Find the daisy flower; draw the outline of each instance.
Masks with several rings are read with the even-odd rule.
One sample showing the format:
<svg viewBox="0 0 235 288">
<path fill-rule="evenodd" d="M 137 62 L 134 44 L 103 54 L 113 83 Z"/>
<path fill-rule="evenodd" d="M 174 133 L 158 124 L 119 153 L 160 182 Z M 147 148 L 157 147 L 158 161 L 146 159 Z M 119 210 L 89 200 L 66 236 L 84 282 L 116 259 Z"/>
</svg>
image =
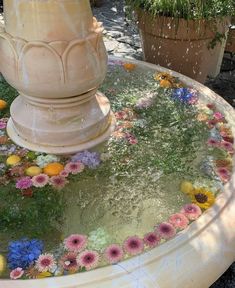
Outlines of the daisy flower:
<svg viewBox="0 0 235 288">
<path fill-rule="evenodd" d="M 177 213 L 172 215 L 171 215 L 169 219 L 169 223 L 171 224 L 177 229 L 183 230 L 184 229 L 188 226 L 189 222 L 188 218 L 183 214 L 181 213 Z"/>
<path fill-rule="evenodd" d="M 24 270 L 21 268 L 17 268 L 13 270 L 10 272 L 10 278 L 14 280 L 18 279 L 22 277 L 24 273 Z"/>
<path fill-rule="evenodd" d="M 175 237 L 176 231 L 173 225 L 167 222 L 164 222 L 160 224 L 156 227 L 156 230 L 155 230 L 158 235 L 162 238 L 166 240 L 172 238 L 174 235 Z"/>
<path fill-rule="evenodd" d="M 77 254 L 75 253 L 70 252 L 66 254 L 60 259 L 60 264 L 63 268 L 64 269 L 68 271 L 77 271 L 79 268 L 79 264 L 77 258 Z"/>
<path fill-rule="evenodd" d="M 75 252 L 79 252 L 85 248 L 87 244 L 87 236 L 84 235 L 74 234 L 72 235 L 71 235 L 67 238 L 64 241 L 64 245 L 67 250 Z"/>
<path fill-rule="evenodd" d="M 79 162 L 70 162 L 67 164 L 66 165 L 64 169 L 65 171 L 74 175 L 75 175 L 82 172 L 83 171 L 85 167 L 83 163 Z"/>
<path fill-rule="evenodd" d="M 116 244 L 112 244 L 106 248 L 104 252 L 104 256 L 107 262 L 111 264 L 114 264 L 122 260 L 124 256 L 123 248 Z"/>
<path fill-rule="evenodd" d="M 52 269 L 53 269 L 53 268 L 55 264 L 55 260 L 53 255 L 51 254 L 41 254 L 36 262 L 35 268 L 39 271 L 42 272 L 46 272 Z"/>
<path fill-rule="evenodd" d="M 160 243 L 161 239 L 160 235 L 155 234 L 157 233 L 151 232 L 149 233 L 148 233 L 145 235 L 143 240 L 145 245 L 151 248 L 155 247 L 156 246 Z"/>
<path fill-rule="evenodd" d="M 100 257 L 97 251 L 86 250 L 79 254 L 78 258 L 78 262 L 81 267 L 85 267 L 86 270 L 91 270 L 93 268 L 97 267 L 98 263 L 99 263 Z"/>
<path fill-rule="evenodd" d="M 65 177 L 58 175 L 59 176 L 54 176 L 50 178 L 50 184 L 55 188 L 59 190 L 63 188 L 64 188 L 64 187 L 68 182 Z"/>
<path fill-rule="evenodd" d="M 48 175 L 44 174 L 40 174 L 35 176 L 32 178 L 32 183 L 34 187 L 43 187 L 48 184 L 49 180 L 49 179 Z"/>
<path fill-rule="evenodd" d="M 126 252 L 131 255 L 136 255 L 142 253 L 144 249 L 144 243 L 142 239 L 141 239 L 137 236 L 132 236 L 128 238 L 124 241 L 123 247 Z"/>
<path fill-rule="evenodd" d="M 199 206 L 198 206 L 194 204 L 187 204 L 181 209 L 180 213 L 184 214 L 188 219 L 192 221 L 197 219 L 200 215 L 201 217 L 202 212 Z"/>
</svg>

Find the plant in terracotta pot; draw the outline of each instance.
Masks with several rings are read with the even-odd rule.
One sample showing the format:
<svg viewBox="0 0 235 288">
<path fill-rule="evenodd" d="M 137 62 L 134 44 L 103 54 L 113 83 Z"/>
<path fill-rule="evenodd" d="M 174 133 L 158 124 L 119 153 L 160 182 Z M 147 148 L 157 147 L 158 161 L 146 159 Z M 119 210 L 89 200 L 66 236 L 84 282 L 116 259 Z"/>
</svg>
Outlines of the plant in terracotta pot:
<svg viewBox="0 0 235 288">
<path fill-rule="evenodd" d="M 145 60 L 177 71 L 201 82 L 205 81 L 208 74 L 219 66 L 218 58 L 222 58 L 221 48 L 223 48 L 229 26 L 230 16 L 234 14 L 235 7 L 234 0 L 137 0 L 126 0 L 129 7 L 135 10 L 137 16 L 139 29 L 140 31 Z"/>
</svg>

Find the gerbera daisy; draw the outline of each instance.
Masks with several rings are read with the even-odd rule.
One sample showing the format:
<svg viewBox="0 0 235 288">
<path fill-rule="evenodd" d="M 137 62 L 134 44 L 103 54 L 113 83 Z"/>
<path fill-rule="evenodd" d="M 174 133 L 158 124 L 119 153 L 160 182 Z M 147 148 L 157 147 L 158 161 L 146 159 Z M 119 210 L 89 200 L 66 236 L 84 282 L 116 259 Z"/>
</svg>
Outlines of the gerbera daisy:
<svg viewBox="0 0 235 288">
<path fill-rule="evenodd" d="M 197 219 L 202 213 L 201 208 L 198 206 L 194 204 L 187 204 L 181 209 L 180 213 L 184 214 L 188 219 L 192 221 Z"/>
<path fill-rule="evenodd" d="M 36 176 L 35 175 L 32 179 L 32 182 L 34 187 L 43 187 L 48 184 L 49 180 L 49 179 L 48 175 L 44 174 L 40 174 Z"/>
<path fill-rule="evenodd" d="M 176 231 L 173 225 L 167 222 L 164 222 L 160 224 L 156 227 L 156 230 L 155 230 L 158 235 L 162 238 L 166 240 L 172 238 L 174 235 L 175 237 Z"/>
<path fill-rule="evenodd" d="M 149 233 L 148 233 L 145 235 L 143 240 L 145 245 L 151 248 L 155 247 L 156 246 L 160 243 L 161 239 L 161 236 L 156 234 L 155 232 L 151 232 Z"/>
<path fill-rule="evenodd" d="M 210 191 L 209 191 L 204 188 L 195 188 L 190 196 L 192 200 L 192 204 L 193 203 L 199 206 L 199 207 L 203 209 L 207 209 L 212 206 L 215 202 L 215 198 L 214 194 Z"/>
<path fill-rule="evenodd" d="M 67 163 L 64 169 L 65 171 L 74 175 L 75 175 L 83 171 L 85 167 L 83 163 L 79 162 L 71 162 Z"/>
<path fill-rule="evenodd" d="M 171 224 L 177 229 L 183 230 L 184 229 L 188 226 L 189 222 L 188 218 L 183 214 L 181 213 L 177 213 L 172 215 L 171 215 L 169 219 L 169 223 Z"/>
<path fill-rule="evenodd" d="M 55 264 L 55 260 L 53 255 L 51 254 L 41 254 L 36 262 L 35 268 L 39 271 L 42 272 L 46 272 L 52 269 L 53 269 L 53 268 Z"/>
<path fill-rule="evenodd" d="M 128 254 L 132 255 L 136 255 L 142 253 L 144 249 L 144 243 L 142 239 L 137 236 L 131 236 L 124 241 L 123 248 Z"/>
<path fill-rule="evenodd" d="M 74 234 L 72 235 L 71 235 L 67 238 L 64 241 L 64 245 L 67 250 L 75 252 L 79 252 L 86 248 L 87 242 L 87 236 L 84 235 Z"/>
<path fill-rule="evenodd" d="M 50 184 L 55 188 L 59 190 L 63 188 L 64 188 L 64 187 L 68 182 L 65 177 L 58 175 L 59 176 L 54 176 L 50 178 Z"/>
<path fill-rule="evenodd" d="M 223 182 L 227 182 L 229 181 L 231 177 L 231 173 L 227 167 L 220 167 L 216 169 L 216 173 L 220 178 Z"/>
<path fill-rule="evenodd" d="M 122 260 L 124 255 L 123 248 L 116 244 L 112 244 L 106 248 L 104 252 L 104 256 L 107 262 L 111 264 L 114 264 Z"/>
<path fill-rule="evenodd" d="M 215 120 L 216 119 L 218 121 L 225 119 L 224 118 L 223 114 L 220 112 L 214 112 L 213 116 Z"/>
<path fill-rule="evenodd" d="M 210 138 L 209 140 L 208 138 L 207 145 L 213 147 L 218 147 L 220 144 L 221 143 L 216 140 L 212 138 Z"/>
<path fill-rule="evenodd" d="M 79 269 L 79 265 L 77 257 L 77 254 L 75 253 L 70 252 L 66 254 L 60 259 L 60 264 L 63 268 L 64 269 L 68 271 L 73 271 L 73 272 L 78 270 Z"/>
<path fill-rule="evenodd" d="M 10 272 L 10 278 L 14 280 L 18 279 L 22 277 L 24 273 L 24 270 L 21 268 L 17 268 L 13 270 Z"/>
<path fill-rule="evenodd" d="M 234 152 L 234 148 L 232 143 L 224 141 L 223 140 L 220 144 L 220 148 L 221 148 L 231 153 L 233 153 Z"/>
<path fill-rule="evenodd" d="M 85 267 L 86 270 L 89 270 L 96 267 L 98 265 L 100 258 L 100 257 L 98 253 L 99 252 L 93 251 L 86 250 L 79 254 L 78 258 L 78 262 L 81 267 Z"/>
</svg>

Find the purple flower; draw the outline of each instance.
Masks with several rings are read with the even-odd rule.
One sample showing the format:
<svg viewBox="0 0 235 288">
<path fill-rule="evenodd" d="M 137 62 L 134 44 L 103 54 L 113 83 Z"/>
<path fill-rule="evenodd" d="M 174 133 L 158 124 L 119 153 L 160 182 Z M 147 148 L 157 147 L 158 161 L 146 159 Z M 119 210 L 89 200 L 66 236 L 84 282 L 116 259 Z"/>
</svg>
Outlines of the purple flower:
<svg viewBox="0 0 235 288">
<path fill-rule="evenodd" d="M 173 94 L 172 95 L 173 99 L 178 100 L 186 104 L 190 104 L 192 105 L 197 103 L 198 99 L 198 95 L 196 90 L 188 88 L 177 88 L 173 90 Z"/>
<path fill-rule="evenodd" d="M 33 183 L 30 177 L 24 177 L 20 179 L 19 179 L 16 184 L 16 188 L 19 189 L 26 189 L 30 188 L 33 184 Z"/>
<path fill-rule="evenodd" d="M 71 160 L 73 162 L 80 162 L 84 164 L 86 166 L 93 169 L 100 165 L 101 160 L 100 157 L 99 153 L 95 152 L 90 152 L 86 150 L 87 151 L 80 152 L 74 155 Z"/>
<path fill-rule="evenodd" d="M 2 121 L 0 121 L 0 129 L 5 129 L 7 125 L 7 123 Z"/>
</svg>

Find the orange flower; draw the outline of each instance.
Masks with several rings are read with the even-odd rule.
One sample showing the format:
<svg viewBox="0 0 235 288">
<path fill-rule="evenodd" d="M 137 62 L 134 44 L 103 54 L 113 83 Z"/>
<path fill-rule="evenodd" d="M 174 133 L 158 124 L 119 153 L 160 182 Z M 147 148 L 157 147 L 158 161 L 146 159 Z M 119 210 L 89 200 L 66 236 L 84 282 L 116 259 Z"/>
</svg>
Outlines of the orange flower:
<svg viewBox="0 0 235 288">
<path fill-rule="evenodd" d="M 2 110 L 6 108 L 7 106 L 7 102 L 3 100 L 0 99 L 0 110 Z"/>
<path fill-rule="evenodd" d="M 169 80 L 165 79 L 163 80 L 161 80 L 160 83 L 160 87 L 165 88 L 173 88 L 174 87 L 174 83 Z"/>
<path fill-rule="evenodd" d="M 53 163 L 49 163 L 46 167 L 45 166 L 43 170 L 46 175 L 51 176 L 56 176 L 60 174 L 60 172 L 62 172 L 64 170 L 64 166 L 62 164 L 55 162 Z"/>
<path fill-rule="evenodd" d="M 208 116 L 207 115 L 203 113 L 199 113 L 197 116 L 197 120 L 200 122 L 204 122 L 208 120 Z"/>
<path fill-rule="evenodd" d="M 123 66 L 126 71 L 129 72 L 133 71 L 136 67 L 136 64 L 130 63 L 123 63 Z"/>
<path fill-rule="evenodd" d="M 167 73 L 163 72 L 161 73 L 156 73 L 154 76 L 155 80 L 159 81 L 166 80 L 171 81 L 169 82 L 174 82 L 174 77 Z"/>
</svg>

